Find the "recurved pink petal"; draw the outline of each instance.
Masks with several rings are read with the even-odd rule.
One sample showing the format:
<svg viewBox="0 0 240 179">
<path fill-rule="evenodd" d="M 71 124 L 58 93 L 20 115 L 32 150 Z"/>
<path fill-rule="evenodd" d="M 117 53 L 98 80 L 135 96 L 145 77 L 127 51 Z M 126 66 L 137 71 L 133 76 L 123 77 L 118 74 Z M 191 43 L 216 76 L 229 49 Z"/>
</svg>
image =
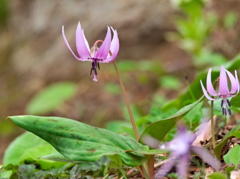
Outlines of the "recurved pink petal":
<svg viewBox="0 0 240 179">
<path fill-rule="evenodd" d="M 240 84 L 238 78 L 237 71 L 235 69 L 235 77 L 238 87 L 237 92 L 239 92 L 240 90 Z"/>
<path fill-rule="evenodd" d="M 86 46 L 88 50 L 89 51 L 90 51 L 90 47 L 88 42 L 85 36 L 84 31 L 83 29 L 82 32 Z"/>
<path fill-rule="evenodd" d="M 114 60 L 116 57 L 119 51 L 119 43 L 118 34 L 116 30 L 115 30 L 111 27 L 112 30 L 114 35 L 113 36 L 113 37 L 110 48 L 111 54 L 107 59 L 102 62 L 107 63 L 108 63 Z"/>
<path fill-rule="evenodd" d="M 104 60 L 107 58 L 110 48 L 111 42 L 111 32 L 109 26 L 107 32 L 107 33 L 103 43 L 102 44 L 99 49 L 95 56 L 97 58 Z"/>
<path fill-rule="evenodd" d="M 180 178 L 185 179 L 183 178 L 187 178 L 187 174 L 189 159 L 189 153 L 185 153 L 187 154 L 182 155 L 180 159 L 179 157 L 179 161 L 177 165 L 177 172 Z"/>
<path fill-rule="evenodd" d="M 211 77 L 211 73 L 212 69 L 210 68 L 208 72 L 207 79 L 207 90 L 209 94 L 213 96 L 217 96 L 218 95 L 214 89 L 212 84 Z"/>
<path fill-rule="evenodd" d="M 84 59 L 84 61 L 88 59 L 89 58 L 91 58 L 90 52 L 88 46 L 87 48 L 88 43 L 86 43 L 87 41 L 83 32 L 81 28 L 81 26 L 80 21 L 79 23 L 76 30 L 76 45 L 79 56 L 83 59 Z"/>
<path fill-rule="evenodd" d="M 215 100 L 215 99 L 210 97 L 207 92 L 204 86 L 203 85 L 201 79 L 200 81 L 202 89 L 203 92 L 206 98 L 210 100 Z"/>
<path fill-rule="evenodd" d="M 238 87 L 237 90 L 237 94 L 240 90 L 240 84 L 238 78 L 237 71 L 235 69 L 235 77 L 236 83 Z"/>
<path fill-rule="evenodd" d="M 225 70 L 224 66 L 221 66 L 220 74 L 219 87 L 219 91 L 220 95 L 227 95 L 229 93 L 228 84 L 226 72 L 226 68 Z"/>
<path fill-rule="evenodd" d="M 62 26 L 62 35 L 65 42 L 65 43 L 70 51 L 77 60 L 79 60 L 84 61 L 84 60 L 76 56 L 74 52 L 72 50 L 66 38 L 64 31 L 64 26 Z"/>
<path fill-rule="evenodd" d="M 168 173 L 172 168 L 177 161 L 177 158 L 175 156 L 171 155 L 166 163 L 156 171 L 155 175 L 155 179 L 162 179 L 165 175 L 169 174 Z"/>
<path fill-rule="evenodd" d="M 216 170 L 218 171 L 220 169 L 221 165 L 221 163 L 209 152 L 208 151 L 208 150 L 203 147 L 201 147 L 191 146 L 191 148 L 192 152 L 199 156 L 201 159 L 210 165 Z"/>
<path fill-rule="evenodd" d="M 230 93 L 233 94 L 237 92 L 239 88 L 238 78 L 234 79 L 236 78 L 227 70 L 226 71 L 231 83 L 231 89 Z M 235 74 L 236 76 L 236 73 Z"/>
</svg>

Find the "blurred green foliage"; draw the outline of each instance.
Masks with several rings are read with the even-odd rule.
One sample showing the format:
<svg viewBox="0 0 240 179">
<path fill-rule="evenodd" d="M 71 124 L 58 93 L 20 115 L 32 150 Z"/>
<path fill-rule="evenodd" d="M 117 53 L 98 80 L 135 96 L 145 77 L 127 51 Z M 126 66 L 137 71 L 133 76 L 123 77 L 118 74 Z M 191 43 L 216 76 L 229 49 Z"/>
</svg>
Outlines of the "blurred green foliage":
<svg viewBox="0 0 240 179">
<path fill-rule="evenodd" d="M 119 85 L 118 84 L 110 83 L 105 83 L 104 85 L 104 89 L 106 92 L 114 95 L 119 94 L 121 93 L 121 89 Z"/>
<path fill-rule="evenodd" d="M 39 92 L 32 98 L 27 107 L 26 111 L 28 114 L 41 115 L 48 113 L 56 109 L 61 106 L 64 102 L 72 98 L 75 94 L 77 89 L 77 85 L 75 83 L 69 82 L 60 82 L 47 87 Z"/>
<path fill-rule="evenodd" d="M 198 104 L 190 111 L 184 116 L 184 121 L 187 126 L 188 126 L 191 131 L 193 131 L 201 124 L 203 115 L 202 114 L 203 102 L 201 102 Z"/>
<path fill-rule="evenodd" d="M 165 75 L 166 76 L 161 77 L 159 81 L 160 86 L 164 87 L 166 89 L 173 90 L 177 90 L 181 87 L 181 83 L 180 82 L 177 78 L 173 76 L 169 76 Z"/>
<path fill-rule="evenodd" d="M 1 0 L 0 3 L 0 27 L 4 25 L 7 21 L 7 19 L 9 15 L 9 4 L 8 6 L 9 1 L 7 0 Z"/>
<path fill-rule="evenodd" d="M 236 13 L 234 12 L 230 12 L 226 14 L 224 18 L 224 27 L 228 29 L 232 28 L 236 25 L 238 18 Z"/>
<path fill-rule="evenodd" d="M 234 167 L 230 166 L 231 167 L 227 167 L 225 170 L 225 174 L 226 173 L 228 178 L 230 178 L 231 171 L 235 170 L 234 169 Z"/>
<path fill-rule="evenodd" d="M 225 162 L 229 165 L 232 164 L 234 165 L 237 170 L 238 168 L 239 163 L 240 165 L 240 145 L 238 144 L 236 144 L 233 148 L 229 150 L 227 154 L 223 157 Z"/>
<path fill-rule="evenodd" d="M 178 16 L 176 20 L 176 27 L 178 31 L 179 35 L 178 34 L 178 39 L 181 43 L 181 46 L 188 51 L 189 51 L 195 54 L 199 54 L 202 50 L 204 46 L 211 31 L 216 23 L 216 17 L 215 15 L 211 13 L 205 12 L 204 8 L 205 4 L 203 0 L 190 0 L 188 1 L 181 1 L 180 5 L 179 6 L 180 10 L 183 12 L 183 16 Z"/>
<path fill-rule="evenodd" d="M 227 179 L 227 176 L 224 174 L 220 172 L 215 172 L 207 176 L 208 179 Z"/>
<path fill-rule="evenodd" d="M 240 125 L 237 125 L 237 126 L 227 133 L 223 138 L 216 146 L 214 149 L 214 153 L 216 157 L 216 158 L 220 159 L 221 157 L 221 153 L 223 148 L 228 141 L 230 139 L 234 137 L 239 137 Z"/>
<path fill-rule="evenodd" d="M 177 41 L 180 45 L 181 48 L 185 49 L 188 53 L 192 55 L 193 59 L 193 64 L 198 68 L 205 67 L 205 65 L 220 65 L 226 62 L 227 60 L 223 55 L 212 51 L 212 50 L 209 44 L 210 40 L 210 36 L 212 32 L 216 26 L 218 22 L 218 16 L 211 11 L 207 11 L 205 8 L 205 0 L 190 0 L 188 1 L 181 1 L 179 5 L 179 10 L 184 14 L 177 16 L 176 21 L 176 27 L 178 32 L 169 34 L 169 39 Z M 229 13 L 225 18 L 224 22 L 225 26 L 229 28 L 236 23 L 236 17 L 233 13 Z"/>
<path fill-rule="evenodd" d="M 0 135 L 5 136 L 6 136 L 12 133 L 15 127 L 14 123 L 10 122 L 6 120 L 5 121 L 0 119 L 1 120 Z"/>
<path fill-rule="evenodd" d="M 149 71 L 157 74 L 161 74 L 163 72 L 163 68 L 162 70 L 161 65 L 158 60 L 148 60 L 134 61 L 129 59 L 127 60 L 118 61 L 117 63 L 119 70 L 121 73 L 128 72 L 141 71 L 141 72 L 145 71 Z"/>
</svg>

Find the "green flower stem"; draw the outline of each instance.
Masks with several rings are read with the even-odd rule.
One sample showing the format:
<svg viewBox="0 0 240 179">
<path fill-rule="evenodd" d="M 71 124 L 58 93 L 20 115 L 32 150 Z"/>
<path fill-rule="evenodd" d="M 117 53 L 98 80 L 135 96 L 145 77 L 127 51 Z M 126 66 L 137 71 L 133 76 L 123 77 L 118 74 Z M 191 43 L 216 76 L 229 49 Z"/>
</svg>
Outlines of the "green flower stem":
<svg viewBox="0 0 240 179">
<path fill-rule="evenodd" d="M 214 101 L 211 101 L 211 129 L 212 137 L 213 149 L 214 149 L 216 145 L 215 136 L 215 131 L 214 128 L 215 130 L 214 119 L 213 113 L 214 107 Z"/>
<path fill-rule="evenodd" d="M 224 125 L 225 127 L 227 123 L 227 119 L 225 115 L 224 121 Z"/>
<path fill-rule="evenodd" d="M 148 179 L 154 179 L 154 160 L 155 162 L 154 157 L 154 155 L 149 155 L 151 156 L 147 156 L 147 160 L 143 163 L 143 167 L 144 177 Z"/>
<path fill-rule="evenodd" d="M 135 122 L 133 116 L 130 106 L 126 93 L 125 88 L 122 81 L 117 65 L 115 61 L 113 61 L 113 64 L 117 74 L 118 78 L 123 94 L 124 98 L 127 108 L 130 118 L 130 119 L 134 132 L 137 142 L 139 140 L 139 136 Z"/>
</svg>

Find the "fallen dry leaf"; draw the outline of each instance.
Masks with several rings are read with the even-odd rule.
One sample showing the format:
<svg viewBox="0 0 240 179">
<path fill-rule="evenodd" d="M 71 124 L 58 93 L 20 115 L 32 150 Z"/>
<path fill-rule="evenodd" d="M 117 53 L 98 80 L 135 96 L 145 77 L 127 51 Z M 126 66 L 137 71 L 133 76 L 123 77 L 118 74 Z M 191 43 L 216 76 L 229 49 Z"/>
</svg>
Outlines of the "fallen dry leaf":
<svg viewBox="0 0 240 179">
<path fill-rule="evenodd" d="M 236 171 L 236 170 L 232 171 L 230 173 L 230 179 L 240 179 L 240 170 Z"/>
<path fill-rule="evenodd" d="M 202 146 L 201 142 L 204 141 L 209 141 L 211 138 L 212 137 L 211 132 L 211 120 L 210 120 L 206 122 L 203 122 L 199 127 L 196 133 L 197 136 L 195 140 L 192 145 L 197 146 Z M 217 116 L 214 116 L 215 132 L 215 134 L 217 130 L 218 132 L 217 120 Z"/>
</svg>

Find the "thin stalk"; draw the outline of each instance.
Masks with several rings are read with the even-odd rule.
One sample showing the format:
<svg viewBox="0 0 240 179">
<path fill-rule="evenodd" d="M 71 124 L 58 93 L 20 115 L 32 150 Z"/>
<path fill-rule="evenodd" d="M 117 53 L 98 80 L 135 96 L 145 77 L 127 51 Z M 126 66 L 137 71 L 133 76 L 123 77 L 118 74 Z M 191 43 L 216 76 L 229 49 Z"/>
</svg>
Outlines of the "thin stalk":
<svg viewBox="0 0 240 179">
<path fill-rule="evenodd" d="M 113 61 L 113 64 L 117 74 L 118 78 L 123 94 L 124 98 L 127 108 L 130 118 L 130 119 L 134 132 L 137 142 L 139 139 L 139 135 L 137 131 L 137 129 L 133 116 L 130 106 L 126 93 L 125 88 L 122 81 L 117 65 L 115 61 Z"/>
<path fill-rule="evenodd" d="M 224 120 L 224 125 L 225 127 L 227 123 L 227 119 L 225 115 Z"/>
<path fill-rule="evenodd" d="M 194 94 L 191 89 L 188 81 L 186 77 L 185 81 L 189 92 L 194 101 L 197 99 L 195 97 Z"/>
<path fill-rule="evenodd" d="M 213 113 L 214 107 L 214 101 L 211 101 L 211 129 L 212 137 L 213 149 L 214 149 L 216 145 L 215 136 L 215 131 L 214 128 L 215 130 L 214 119 Z"/>
<path fill-rule="evenodd" d="M 127 177 L 124 170 L 123 171 L 122 167 L 120 167 L 118 168 L 123 176 L 122 178 L 127 179 Z"/>
<path fill-rule="evenodd" d="M 150 178 L 153 179 L 154 179 L 154 163 L 155 159 L 154 161 L 154 155 L 151 155 L 149 159 L 148 158 L 149 162 L 149 170 Z"/>
<path fill-rule="evenodd" d="M 141 166 L 137 166 L 137 168 L 139 171 L 142 177 L 144 177 L 144 172 L 143 174 L 142 167 Z"/>
<path fill-rule="evenodd" d="M 146 179 L 154 179 L 154 155 L 151 155 L 147 157 L 147 159 L 143 164 L 143 169 L 144 175 Z"/>
</svg>

